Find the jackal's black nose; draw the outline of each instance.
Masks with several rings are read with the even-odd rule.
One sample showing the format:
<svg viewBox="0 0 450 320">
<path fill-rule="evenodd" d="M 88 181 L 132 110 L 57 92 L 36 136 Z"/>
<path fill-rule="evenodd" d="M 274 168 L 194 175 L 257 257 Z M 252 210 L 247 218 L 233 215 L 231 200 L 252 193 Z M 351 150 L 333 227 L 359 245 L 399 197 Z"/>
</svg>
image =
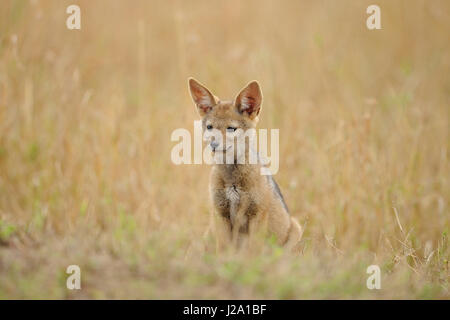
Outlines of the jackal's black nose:
<svg viewBox="0 0 450 320">
<path fill-rule="evenodd" d="M 214 152 L 215 150 L 219 145 L 219 143 L 215 141 L 212 141 L 210 144 L 211 147 Z"/>
</svg>

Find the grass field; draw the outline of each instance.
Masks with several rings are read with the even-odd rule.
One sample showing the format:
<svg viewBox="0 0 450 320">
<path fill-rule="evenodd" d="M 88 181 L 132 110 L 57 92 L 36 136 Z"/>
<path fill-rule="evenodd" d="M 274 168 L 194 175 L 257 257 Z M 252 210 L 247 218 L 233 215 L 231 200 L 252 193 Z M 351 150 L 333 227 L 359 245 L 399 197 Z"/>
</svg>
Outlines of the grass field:
<svg viewBox="0 0 450 320">
<path fill-rule="evenodd" d="M 450 108 L 450 3 L 446 1 L 260 1 L 43 1 L 1 0 L 0 5 L 0 299 L 45 298 L 70 299 L 89 298 L 191 298 L 236 299 L 387 298 L 426 299 L 449 298 L 450 145 L 449 132 Z M 280 128 L 280 169 L 276 177 L 292 213 L 305 227 L 301 256 L 289 256 L 269 238 L 258 252 L 216 254 L 203 249 L 214 241 L 203 237 L 211 212 L 208 194 L 208 165 L 174 165 L 171 161 L 171 132 L 179 127 L 193 131 L 193 123 L 198 117 L 187 89 L 187 77 L 194 76 L 223 98 L 232 98 L 249 80 L 258 79 L 265 95 L 259 128 Z M 366 29 L 366 6 L 375 3 L 380 6 L 382 30 Z M 81 30 L 66 29 L 66 6 L 75 3 L 81 7 Z M 81 290 L 66 289 L 66 267 L 73 264 L 81 266 Z M 381 290 L 368 290 L 366 268 L 373 263 L 381 267 Z"/>
</svg>

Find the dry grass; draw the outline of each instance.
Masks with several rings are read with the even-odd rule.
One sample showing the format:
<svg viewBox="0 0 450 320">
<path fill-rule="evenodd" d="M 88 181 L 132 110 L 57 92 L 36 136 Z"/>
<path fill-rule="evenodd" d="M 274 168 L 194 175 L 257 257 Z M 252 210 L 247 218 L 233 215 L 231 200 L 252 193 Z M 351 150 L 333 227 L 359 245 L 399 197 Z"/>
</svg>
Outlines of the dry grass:
<svg viewBox="0 0 450 320">
<path fill-rule="evenodd" d="M 365 27 L 366 7 L 374 1 L 288 1 L 276 5 L 274 1 L 81 1 L 0 1 L 0 298 L 439 298 L 449 298 L 449 191 L 450 6 L 448 1 L 376 1 L 382 9 L 382 30 L 370 31 Z M 269 240 L 260 253 L 218 255 L 203 252 L 202 235 L 209 221 L 208 166 L 175 166 L 170 159 L 172 130 L 182 127 L 191 129 L 197 116 L 187 91 L 187 76 L 195 76 L 222 97 L 232 97 L 248 80 L 259 79 L 265 96 L 260 128 L 280 128 L 280 171 L 276 176 L 292 212 L 306 227 L 303 256 L 290 258 Z M 70 31 L 65 28 L 66 6 L 77 2 L 82 10 L 82 31 Z M 82 290 L 70 291 L 65 288 L 66 266 L 77 263 L 82 269 Z M 366 267 L 374 263 L 382 268 L 382 290 L 366 289 Z"/>
</svg>

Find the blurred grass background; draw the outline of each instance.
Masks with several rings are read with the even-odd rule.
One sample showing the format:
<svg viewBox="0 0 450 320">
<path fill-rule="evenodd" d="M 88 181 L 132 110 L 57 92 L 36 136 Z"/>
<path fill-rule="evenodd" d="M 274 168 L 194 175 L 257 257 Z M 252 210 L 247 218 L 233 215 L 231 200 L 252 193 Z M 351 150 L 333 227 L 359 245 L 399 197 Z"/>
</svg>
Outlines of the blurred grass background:
<svg viewBox="0 0 450 320">
<path fill-rule="evenodd" d="M 1 0 L 0 5 L 0 298 L 292 298 L 449 298 L 449 205 L 450 9 L 449 1 L 375 1 L 381 8 L 382 31 L 366 29 L 366 8 L 374 1 L 117 1 L 50 1 Z M 260 128 L 280 128 L 280 170 L 276 177 L 292 213 L 306 226 L 301 257 L 289 257 L 269 240 L 260 253 L 214 255 L 202 249 L 214 240 L 201 238 L 209 222 L 208 165 L 176 166 L 170 161 L 170 132 L 179 127 L 191 130 L 197 115 L 187 90 L 187 77 L 194 76 L 221 98 L 232 98 L 249 80 L 256 79 L 262 84 L 264 99 Z M 82 267 L 82 290 L 66 290 L 66 267 L 72 263 Z M 72 3 L 81 6 L 81 31 L 66 29 L 66 7 Z M 371 264 L 379 264 L 382 271 L 381 290 L 366 289 L 366 268 Z"/>
</svg>

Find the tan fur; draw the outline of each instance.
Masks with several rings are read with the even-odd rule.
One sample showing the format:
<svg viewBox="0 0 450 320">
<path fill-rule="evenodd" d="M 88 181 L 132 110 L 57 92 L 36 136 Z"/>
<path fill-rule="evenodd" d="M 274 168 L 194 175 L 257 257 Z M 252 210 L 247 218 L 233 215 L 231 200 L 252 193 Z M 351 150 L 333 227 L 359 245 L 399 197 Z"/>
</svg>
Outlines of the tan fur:
<svg viewBox="0 0 450 320">
<path fill-rule="evenodd" d="M 214 164 L 210 175 L 210 193 L 215 213 L 214 218 L 217 249 L 220 250 L 230 243 L 241 244 L 256 235 L 267 230 L 276 235 L 278 243 L 293 251 L 298 251 L 302 233 L 302 229 L 297 221 L 289 215 L 280 197 L 275 191 L 267 176 L 260 174 L 261 164 Z M 190 77 L 189 82 L 190 91 L 199 113 L 202 117 L 203 131 L 209 125 L 215 129 L 220 130 L 225 138 L 227 128 L 231 126 L 246 130 L 256 127 L 262 102 L 262 96 L 259 85 L 256 81 L 250 82 L 236 97 L 233 101 L 221 101 L 206 88 L 195 80 Z M 227 141 L 224 141 L 223 146 L 219 146 L 218 150 L 225 149 Z"/>
</svg>

